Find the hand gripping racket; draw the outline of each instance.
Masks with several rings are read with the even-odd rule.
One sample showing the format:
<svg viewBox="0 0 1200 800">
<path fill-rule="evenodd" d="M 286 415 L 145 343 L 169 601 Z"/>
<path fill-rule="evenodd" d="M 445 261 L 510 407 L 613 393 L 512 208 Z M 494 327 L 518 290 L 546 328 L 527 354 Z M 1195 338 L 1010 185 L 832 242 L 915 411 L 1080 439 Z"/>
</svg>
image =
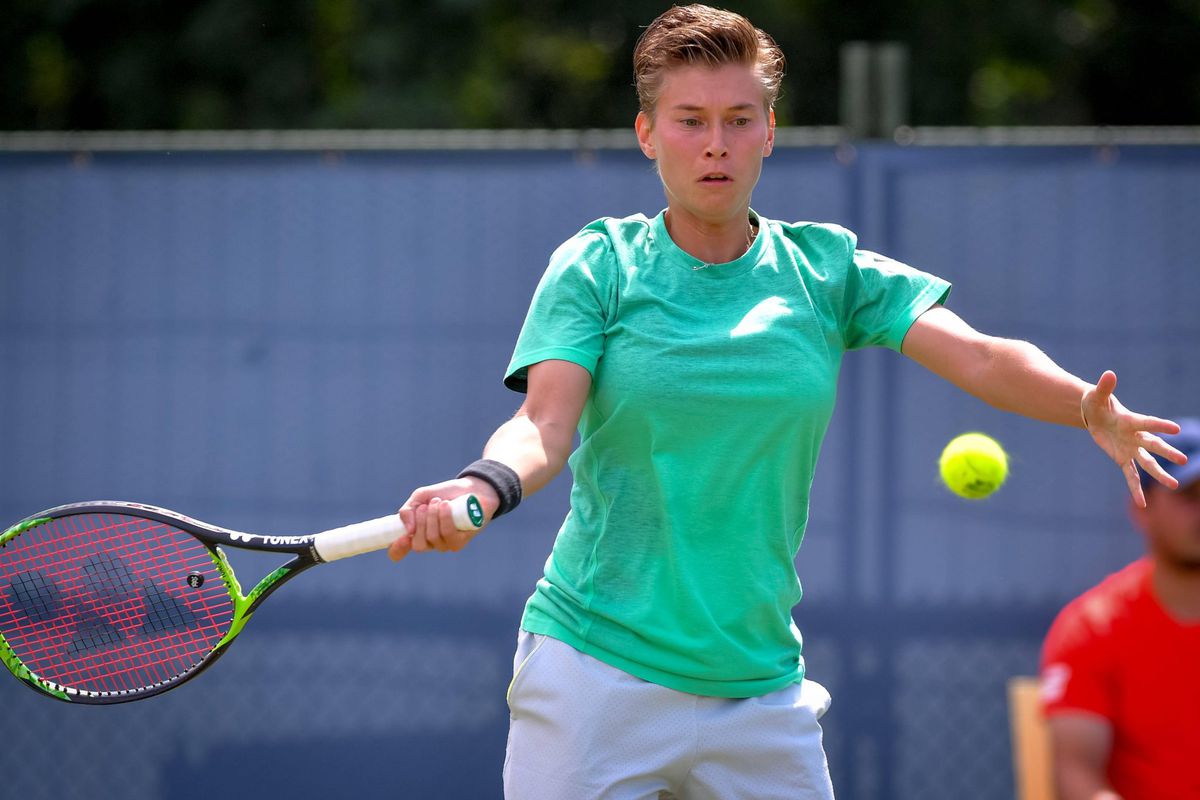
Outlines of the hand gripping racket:
<svg viewBox="0 0 1200 800">
<path fill-rule="evenodd" d="M 165 692 L 196 676 L 222 655 L 260 604 L 287 580 L 317 564 L 385 548 L 406 531 L 397 514 L 305 536 L 274 536 L 244 533 L 216 527 L 161 508 L 134 503 L 97 501 L 58 506 L 24 520 L 0 534 L 0 660 L 23 683 L 48 696 L 73 703 L 110 704 L 142 699 Z M 244 595 L 221 546 L 294 555 L 288 562 L 264 577 L 249 593 Z M 465 495 L 450 501 L 457 529 L 472 530 L 482 526 L 483 511 L 474 495 Z"/>
</svg>

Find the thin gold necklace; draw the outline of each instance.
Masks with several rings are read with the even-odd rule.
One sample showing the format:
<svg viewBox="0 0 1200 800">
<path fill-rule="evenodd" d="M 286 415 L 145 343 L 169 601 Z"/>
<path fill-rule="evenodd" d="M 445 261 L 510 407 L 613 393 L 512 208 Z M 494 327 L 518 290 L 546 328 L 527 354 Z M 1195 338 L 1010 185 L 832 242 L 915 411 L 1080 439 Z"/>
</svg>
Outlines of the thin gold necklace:
<svg viewBox="0 0 1200 800">
<path fill-rule="evenodd" d="M 746 249 L 742 255 L 750 250 L 757 235 L 758 229 L 748 218 L 747 223 L 747 232 Z M 692 267 L 693 271 L 697 271 L 702 270 L 714 265 L 713 263 L 702 263 Z"/>
</svg>

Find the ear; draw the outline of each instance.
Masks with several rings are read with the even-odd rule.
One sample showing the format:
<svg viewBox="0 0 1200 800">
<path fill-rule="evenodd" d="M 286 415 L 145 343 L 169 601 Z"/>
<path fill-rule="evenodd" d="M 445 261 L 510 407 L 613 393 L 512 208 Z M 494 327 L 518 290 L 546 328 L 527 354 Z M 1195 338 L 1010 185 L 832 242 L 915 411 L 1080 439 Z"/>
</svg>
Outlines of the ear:
<svg viewBox="0 0 1200 800">
<path fill-rule="evenodd" d="M 774 109 L 770 109 L 768 117 L 768 131 L 767 138 L 763 153 L 764 157 L 770 156 L 773 150 L 776 122 Z"/>
<path fill-rule="evenodd" d="M 646 157 L 652 160 L 656 158 L 655 146 L 651 140 L 652 122 L 649 116 L 644 111 L 640 111 L 635 120 L 635 129 L 640 148 Z"/>
</svg>

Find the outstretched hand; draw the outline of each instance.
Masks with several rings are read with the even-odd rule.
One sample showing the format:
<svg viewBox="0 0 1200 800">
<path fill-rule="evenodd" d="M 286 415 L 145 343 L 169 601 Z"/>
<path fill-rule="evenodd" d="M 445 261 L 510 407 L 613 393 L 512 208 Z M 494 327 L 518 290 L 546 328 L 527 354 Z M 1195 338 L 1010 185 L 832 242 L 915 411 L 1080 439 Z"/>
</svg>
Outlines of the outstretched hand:
<svg viewBox="0 0 1200 800">
<path fill-rule="evenodd" d="M 1165 471 L 1151 454 L 1158 454 L 1177 464 L 1187 463 L 1187 456 L 1161 439 L 1157 434 L 1173 434 L 1179 432 L 1180 426 L 1172 421 L 1131 412 L 1118 401 L 1113 393 L 1118 379 L 1113 371 L 1105 371 L 1094 387 L 1084 393 L 1081 404 L 1084 424 L 1095 442 L 1121 469 L 1135 504 L 1142 508 L 1147 507 L 1139 473 L 1139 467 L 1160 483 L 1172 489 L 1177 488 L 1178 482 Z"/>
</svg>

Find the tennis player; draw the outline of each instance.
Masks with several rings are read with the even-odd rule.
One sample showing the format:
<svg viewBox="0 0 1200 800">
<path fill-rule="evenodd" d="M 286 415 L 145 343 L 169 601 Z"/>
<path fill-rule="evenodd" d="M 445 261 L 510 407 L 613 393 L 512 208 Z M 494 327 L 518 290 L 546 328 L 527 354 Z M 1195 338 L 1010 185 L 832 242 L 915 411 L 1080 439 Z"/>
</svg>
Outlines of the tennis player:
<svg viewBox="0 0 1200 800">
<path fill-rule="evenodd" d="M 751 196 L 774 141 L 774 112 L 785 61 L 774 40 L 737 14 L 695 4 L 666 11 L 643 32 L 634 52 L 639 147 L 656 164 L 668 202 L 662 214 L 595 220 L 557 249 L 536 291 L 504 380 L 526 396 L 520 408 L 489 440 L 480 459 L 455 478 L 414 490 L 399 512 L 412 534 L 394 542 L 389 555 L 462 549 L 473 535 L 455 530 L 445 500 L 474 491 L 492 518 L 511 510 L 569 463 L 573 476 L 569 511 L 524 614 L 509 695 L 511 721 L 504 781 L 508 799 L 653 798 L 669 792 L 687 800 L 832 798 L 819 721 L 829 696 L 806 679 L 800 638 L 790 613 L 802 593 L 793 563 L 805 531 L 813 469 L 833 408 L 838 371 L 845 351 L 871 346 L 890 347 L 995 407 L 1058 424 L 1083 427 L 1124 472 L 1136 503 L 1144 505 L 1138 466 L 1170 486 L 1174 483 L 1149 453 L 1183 458 L 1156 435 L 1177 430 L 1175 423 L 1129 412 L 1116 400 L 1112 372 L 1092 385 L 1064 371 L 1031 344 L 982 335 L 942 305 L 951 287 L 942 279 L 857 247 L 855 235 L 836 225 L 776 221 L 750 209 Z"/>
</svg>

